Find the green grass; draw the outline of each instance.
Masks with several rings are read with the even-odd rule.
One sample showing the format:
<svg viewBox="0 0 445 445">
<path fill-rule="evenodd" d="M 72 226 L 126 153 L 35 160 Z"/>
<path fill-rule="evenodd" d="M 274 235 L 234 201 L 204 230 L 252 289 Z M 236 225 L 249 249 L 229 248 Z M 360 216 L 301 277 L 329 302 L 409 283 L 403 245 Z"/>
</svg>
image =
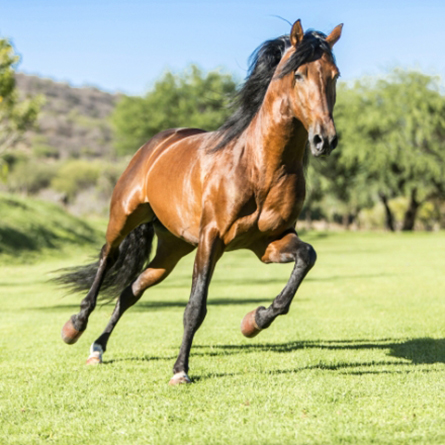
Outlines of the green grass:
<svg viewBox="0 0 445 445">
<path fill-rule="evenodd" d="M 0 263 L 8 263 L 31 262 L 36 260 L 42 252 L 53 251 L 75 246 L 97 244 L 102 237 L 100 233 L 94 226 L 81 219 L 69 214 L 60 206 L 36 199 L 18 197 L 17 195 L 0 193 Z"/>
<path fill-rule="evenodd" d="M 244 314 L 262 304 L 268 304 L 286 282 L 292 265 L 263 265 L 247 252 L 227 253 L 219 263 L 210 290 L 208 315 L 196 337 L 191 357 L 192 386 L 171 387 L 167 386 L 182 336 L 182 314 L 190 290 L 193 256 L 186 257 L 168 280 L 145 294 L 142 300 L 123 317 L 110 340 L 104 366 L 85 367 L 89 346 L 106 324 L 113 306 L 98 306 L 83 337 L 72 347 L 60 341 L 60 327 L 77 310 L 80 296 L 63 297 L 63 293 L 47 283 L 47 271 L 84 261 L 93 252 L 85 248 L 44 255 L 39 263 L 4 265 L 0 278 L 0 443 L 117 444 L 445 444 L 445 233 L 385 234 L 342 233 L 328 235 L 308 234 L 302 238 L 315 245 L 319 260 L 301 287 L 288 315 L 278 318 L 270 328 L 251 341 L 242 337 L 238 327 Z"/>
</svg>

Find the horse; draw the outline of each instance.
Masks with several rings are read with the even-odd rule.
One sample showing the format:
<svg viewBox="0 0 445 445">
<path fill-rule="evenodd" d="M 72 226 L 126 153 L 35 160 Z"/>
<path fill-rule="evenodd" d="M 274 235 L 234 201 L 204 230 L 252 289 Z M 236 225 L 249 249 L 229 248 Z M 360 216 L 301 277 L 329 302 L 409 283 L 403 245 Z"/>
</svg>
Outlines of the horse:
<svg viewBox="0 0 445 445">
<path fill-rule="evenodd" d="M 193 270 L 191 294 L 183 316 L 184 329 L 182 342 L 169 385 L 189 384 L 189 356 L 194 336 L 205 318 L 208 289 L 216 263 L 226 251 L 245 249 L 252 251 L 263 263 L 294 263 L 289 281 L 268 308 L 261 306 L 247 314 L 241 322 L 242 335 L 251 338 L 270 326 L 278 316 L 286 314 L 301 283 L 316 261 L 316 253 L 313 247 L 299 238 L 296 231 L 296 223 L 305 199 L 304 163 L 306 148 L 316 157 L 329 155 L 338 142 L 333 116 L 336 93 L 336 81 L 340 74 L 331 49 L 341 36 L 342 24 L 335 27 L 329 35 L 314 31 L 304 31 L 298 19 L 292 26 L 290 34 L 264 42 L 253 54 L 247 77 L 238 94 L 234 113 L 218 130 L 211 132 L 193 128 L 174 128 L 157 134 L 137 151 L 115 186 L 112 196 L 105 244 L 96 263 L 71 269 L 60 276 L 60 281 L 76 290 L 89 290 L 78 311 L 63 325 L 62 338 L 68 344 L 74 344 L 86 329 L 89 317 L 96 305 L 99 290 L 113 291 L 119 295 L 111 319 L 103 332 L 92 344 L 87 364 L 101 364 L 109 337 L 123 313 L 140 299 L 145 290 L 159 283 L 168 276 L 182 257 L 197 249 Z M 149 260 L 154 234 L 157 238 L 157 247 L 153 259 Z"/>
</svg>

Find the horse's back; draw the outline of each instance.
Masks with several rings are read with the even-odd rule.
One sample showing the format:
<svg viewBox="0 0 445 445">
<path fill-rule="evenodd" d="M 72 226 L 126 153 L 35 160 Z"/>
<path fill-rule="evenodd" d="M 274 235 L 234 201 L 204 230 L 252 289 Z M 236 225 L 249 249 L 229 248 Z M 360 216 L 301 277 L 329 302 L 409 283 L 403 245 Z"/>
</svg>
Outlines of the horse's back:
<svg viewBox="0 0 445 445">
<path fill-rule="evenodd" d="M 147 158 L 152 162 L 154 161 L 153 157 L 156 157 L 162 154 L 164 150 L 170 147 L 177 142 L 195 135 L 206 133 L 205 130 L 194 128 L 173 128 L 161 132 L 152 137 L 149 141 L 140 148 L 133 158 L 134 160 L 137 156 L 137 162 L 140 162 L 142 159 Z"/>
</svg>

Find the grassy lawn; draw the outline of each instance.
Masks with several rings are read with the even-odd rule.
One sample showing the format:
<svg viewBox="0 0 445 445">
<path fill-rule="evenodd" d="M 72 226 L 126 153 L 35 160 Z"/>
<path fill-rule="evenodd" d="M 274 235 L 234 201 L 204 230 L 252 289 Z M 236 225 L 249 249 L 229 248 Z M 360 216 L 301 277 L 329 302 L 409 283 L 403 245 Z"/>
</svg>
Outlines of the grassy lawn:
<svg viewBox="0 0 445 445">
<path fill-rule="evenodd" d="M 88 246 L 97 241 L 103 236 L 95 226 L 103 227 L 103 221 L 98 221 L 93 225 L 68 213 L 60 206 L 36 199 L 25 198 L 0 192 L 0 265 L 6 263 L 14 263 L 33 262 L 39 259 L 42 251 L 50 249 L 59 249 L 68 245 L 77 246 Z"/>
<path fill-rule="evenodd" d="M 28 264 L 2 262 L 0 278 L 0 444 L 58 443 L 63 444 L 347 444 L 377 443 L 398 444 L 445 444 L 445 234 L 383 234 L 343 233 L 327 235 L 312 233 L 302 236 L 316 248 L 319 260 L 302 286 L 288 315 L 278 318 L 271 327 L 252 340 L 244 339 L 238 327 L 244 314 L 262 304 L 269 304 L 285 283 L 293 265 L 263 265 L 247 252 L 227 253 L 219 263 L 210 290 L 208 316 L 196 337 L 190 363 L 193 385 L 174 387 L 167 386 L 182 337 L 182 316 L 190 288 L 193 256 L 186 257 L 168 280 L 145 294 L 142 300 L 123 317 L 110 340 L 104 366 L 85 367 L 89 346 L 104 328 L 112 310 L 111 304 L 97 308 L 83 337 L 73 346 L 67 346 L 60 340 L 60 329 L 71 314 L 77 312 L 80 295 L 67 296 L 47 282 L 47 272 L 63 266 L 78 264 L 95 252 L 86 246 L 43 254 L 39 261 Z"/>
</svg>

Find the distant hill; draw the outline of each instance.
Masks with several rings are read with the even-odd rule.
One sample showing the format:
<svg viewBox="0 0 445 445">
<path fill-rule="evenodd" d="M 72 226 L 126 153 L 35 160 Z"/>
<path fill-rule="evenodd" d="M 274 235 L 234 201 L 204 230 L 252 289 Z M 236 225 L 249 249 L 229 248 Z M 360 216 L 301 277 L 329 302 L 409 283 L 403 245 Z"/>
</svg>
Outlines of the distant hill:
<svg viewBox="0 0 445 445">
<path fill-rule="evenodd" d="M 66 83 L 62 83 L 40 77 L 16 73 L 16 85 L 22 96 L 41 94 L 47 99 L 38 120 L 38 129 L 27 132 L 24 143 L 28 146 L 45 154 L 49 157 L 63 158 L 94 157 L 102 157 L 112 152 L 112 133 L 108 118 L 120 97 L 118 94 L 111 94 L 92 87 L 75 88 Z"/>
</svg>

